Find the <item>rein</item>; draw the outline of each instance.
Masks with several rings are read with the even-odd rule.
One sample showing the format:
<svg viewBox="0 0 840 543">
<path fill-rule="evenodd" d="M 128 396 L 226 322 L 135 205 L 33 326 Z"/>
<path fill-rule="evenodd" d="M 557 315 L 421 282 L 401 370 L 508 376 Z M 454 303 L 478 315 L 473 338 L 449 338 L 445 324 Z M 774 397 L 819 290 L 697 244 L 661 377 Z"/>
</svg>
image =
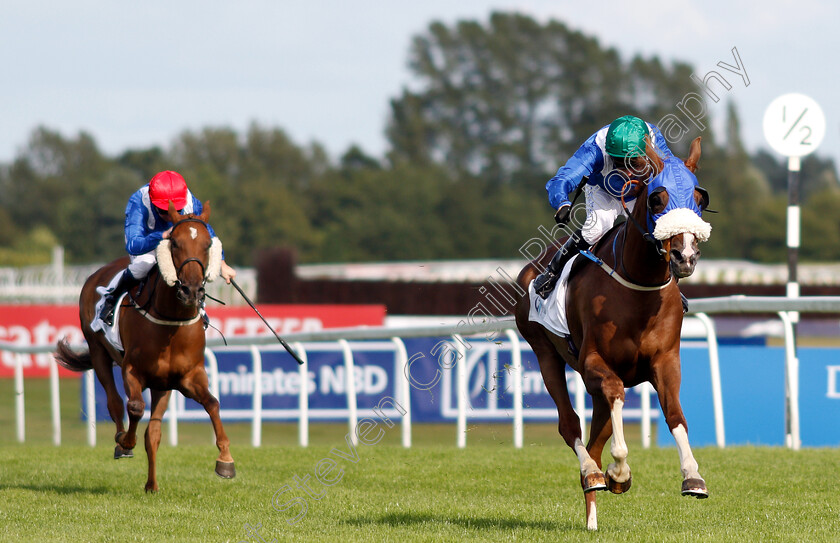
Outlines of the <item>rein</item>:
<svg viewBox="0 0 840 543">
<path fill-rule="evenodd" d="M 627 218 L 636 228 L 642 236 L 644 240 L 654 245 L 657 253 L 664 257 L 667 254 L 664 248 L 662 241 L 657 239 L 637 222 L 628 209 L 624 197 L 624 191 L 622 188 L 622 193 L 620 201 L 624 212 Z M 634 180 L 630 180 L 624 185 L 632 184 Z"/>
<path fill-rule="evenodd" d="M 135 302 L 135 310 L 150 321 L 156 324 L 166 326 L 187 326 L 198 322 L 202 317 L 202 312 L 200 309 L 196 316 L 186 320 L 167 320 L 159 319 L 153 316 L 147 311 L 143 309 Z"/>
<path fill-rule="evenodd" d="M 601 259 L 596 256 L 588 250 L 584 250 L 579 253 L 592 261 L 620 284 L 630 289 L 638 291 L 655 291 L 665 289 L 673 280 L 673 276 L 669 276 L 668 281 L 658 286 L 645 286 L 636 284 L 626 280 L 621 276 Z"/>
<path fill-rule="evenodd" d="M 596 256 L 589 250 L 583 250 L 579 253 L 592 261 L 620 284 L 627 288 L 638 291 L 654 291 L 661 290 L 669 286 L 674 280 L 669 267 L 669 273 L 667 281 L 659 285 L 640 285 L 627 280 L 607 264 L 600 258 Z M 652 244 L 655 248 L 660 257 L 665 258 L 666 252 L 661 241 L 657 239 L 637 222 L 627 207 L 624 197 L 624 190 L 622 190 L 621 204 L 627 219 L 622 229 L 623 239 L 622 248 L 626 242 L 627 222 L 633 224 L 642 236 L 644 240 Z M 626 275 L 629 275 L 624 265 L 624 252 L 622 249 L 621 258 L 618 258 L 616 245 L 619 233 L 613 237 L 612 250 L 614 260 L 619 264 Z M 625 187 L 634 181 L 630 180 L 625 185 Z"/>
<path fill-rule="evenodd" d="M 184 260 L 176 271 L 176 278 L 175 288 L 181 284 L 182 284 L 179 277 L 182 270 L 188 263 L 194 262 L 198 263 L 201 268 L 201 274 L 204 279 L 202 285 L 206 284 L 206 268 L 204 263 L 200 259 L 193 257 Z M 209 232 L 209 226 L 202 220 L 194 217 L 190 217 L 180 221 L 174 225 L 170 234 L 170 239 L 176 228 L 182 224 L 190 222 L 197 222 L 204 226 Z"/>
<path fill-rule="evenodd" d="M 146 283 L 151 285 L 151 290 L 147 302 L 141 305 L 135 297 L 129 292 L 127 295 L 136 311 L 148 320 L 156 324 L 166 326 L 185 326 L 193 324 L 201 320 L 202 312 L 200 308 L 198 312 L 194 317 L 186 319 L 165 318 L 158 309 L 150 307 L 154 299 L 155 292 L 160 281 L 164 281 L 163 280 L 158 269 L 158 278 L 153 282 Z M 151 309 L 163 318 L 154 317 L 148 309 Z"/>
<path fill-rule="evenodd" d="M 186 326 L 194 324 L 199 321 L 202 317 L 203 312 L 199 303 L 199 308 L 195 316 L 185 319 L 166 318 L 158 309 L 150 307 L 154 299 L 154 295 L 159 282 L 164 280 L 158 267 L 158 279 L 152 284 L 152 288 L 147 302 L 141 306 L 135 298 L 129 294 L 129 296 L 136 310 L 144 317 L 148 320 L 156 324 L 166 326 Z M 179 277 L 181 271 L 189 262 L 197 262 L 201 268 L 202 277 L 205 278 L 202 284 L 206 284 L 206 266 L 199 258 L 191 257 L 183 261 L 177 269 L 175 277 Z M 172 232 L 182 224 L 190 222 L 196 222 L 202 224 L 206 229 L 208 224 L 199 218 L 190 217 L 177 222 L 172 228 Z M 163 318 L 154 317 L 147 309 L 152 309 Z M 177 288 L 181 283 L 180 279 L 177 279 L 173 288 Z"/>
</svg>

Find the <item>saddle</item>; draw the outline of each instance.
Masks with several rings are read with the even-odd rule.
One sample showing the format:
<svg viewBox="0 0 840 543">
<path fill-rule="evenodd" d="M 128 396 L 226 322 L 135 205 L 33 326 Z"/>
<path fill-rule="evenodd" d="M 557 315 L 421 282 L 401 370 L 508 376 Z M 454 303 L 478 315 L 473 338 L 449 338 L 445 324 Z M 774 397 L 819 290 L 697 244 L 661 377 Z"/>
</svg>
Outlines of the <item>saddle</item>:
<svg viewBox="0 0 840 543">
<path fill-rule="evenodd" d="M 573 256 L 565 265 L 555 286 L 547 299 L 543 299 L 535 292 L 532 281 L 529 285 L 529 295 L 530 303 L 529 320 L 538 323 L 555 334 L 564 338 L 569 342 L 570 353 L 577 356 L 577 349 L 571 340 L 566 311 L 566 294 L 569 282 L 572 278 L 593 262 L 587 258 L 580 258 L 581 254 Z M 617 228 L 621 225 L 623 221 L 616 224 L 590 249 L 591 253 L 599 251 L 610 239 L 610 243 Z"/>
<path fill-rule="evenodd" d="M 122 295 L 116 302 L 113 323 L 112 327 L 107 325 L 99 318 L 104 302 L 104 299 L 107 292 L 115 287 L 123 272 L 121 268 L 112 279 L 107 286 L 101 286 L 97 287 L 96 291 L 100 296 L 94 309 L 95 316 L 90 325 L 94 332 L 101 331 L 110 344 L 120 353 L 124 352 L 119 332 L 119 323 L 120 313 L 119 308 L 128 293 Z"/>
</svg>

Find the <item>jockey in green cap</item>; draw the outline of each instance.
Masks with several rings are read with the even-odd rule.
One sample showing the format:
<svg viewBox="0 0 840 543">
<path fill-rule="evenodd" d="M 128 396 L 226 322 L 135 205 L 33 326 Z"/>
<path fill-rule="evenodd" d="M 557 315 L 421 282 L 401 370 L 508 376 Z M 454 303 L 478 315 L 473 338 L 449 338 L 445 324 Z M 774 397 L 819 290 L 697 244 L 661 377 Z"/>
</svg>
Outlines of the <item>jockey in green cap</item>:
<svg viewBox="0 0 840 543">
<path fill-rule="evenodd" d="M 534 291 L 543 298 L 547 298 L 562 273 L 563 268 L 570 258 L 593 245 L 612 227 L 617 217 L 624 212 L 621 203 L 622 195 L 629 209 L 633 209 L 635 193 L 626 182 L 631 179 L 642 181 L 647 179 L 652 171 L 646 157 L 646 147 L 649 142 L 663 159 L 673 156 L 659 128 L 634 116 L 626 115 L 618 118 L 589 137 L 573 155 L 546 184 L 550 205 L 556 210 L 555 219 L 558 224 L 564 225 L 569 222 L 571 207 L 570 195 L 582 184 L 586 199 L 586 220 L 555 254 L 546 270 L 534 280 Z"/>
</svg>

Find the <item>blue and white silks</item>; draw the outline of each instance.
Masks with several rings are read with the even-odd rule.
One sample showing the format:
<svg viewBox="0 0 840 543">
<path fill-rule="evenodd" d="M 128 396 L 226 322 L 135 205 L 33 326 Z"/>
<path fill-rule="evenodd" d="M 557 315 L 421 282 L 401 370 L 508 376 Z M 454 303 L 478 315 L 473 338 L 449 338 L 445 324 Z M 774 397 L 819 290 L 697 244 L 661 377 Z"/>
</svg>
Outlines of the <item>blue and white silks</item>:
<svg viewBox="0 0 840 543">
<path fill-rule="evenodd" d="M 550 206 L 555 210 L 564 205 L 570 203 L 569 198 L 570 193 L 574 191 L 584 176 L 589 176 L 587 184 L 600 187 L 615 198 L 619 198 L 624 187 L 625 178 L 618 176 L 609 176 L 613 169 L 611 157 L 607 153 L 605 148 L 606 136 L 610 125 L 607 125 L 588 138 L 573 155 L 546 184 Z M 659 155 L 664 159 L 674 157 L 659 129 L 651 123 L 646 123 L 648 127 L 651 141 Z"/>
</svg>

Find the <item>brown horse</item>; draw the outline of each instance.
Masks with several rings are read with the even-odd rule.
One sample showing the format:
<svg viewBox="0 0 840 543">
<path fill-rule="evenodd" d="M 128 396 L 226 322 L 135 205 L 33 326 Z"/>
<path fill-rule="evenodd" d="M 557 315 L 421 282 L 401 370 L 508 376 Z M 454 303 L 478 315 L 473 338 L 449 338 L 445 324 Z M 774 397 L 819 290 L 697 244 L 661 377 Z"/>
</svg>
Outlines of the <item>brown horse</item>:
<svg viewBox="0 0 840 543">
<path fill-rule="evenodd" d="M 145 489 L 152 492 L 158 491 L 155 461 L 161 434 L 161 420 L 173 389 L 203 405 L 211 419 L 219 452 L 215 470 L 220 477 L 231 478 L 235 476 L 234 463 L 229 450 L 229 442 L 219 416 L 219 402 L 209 391 L 204 364 L 205 334 L 200 312 L 205 293 L 204 283 L 218 276 L 221 259 L 221 245 L 216 238 L 211 238 L 207 225 L 210 209 L 209 203 L 205 203 L 202 215 L 179 215 L 170 201 L 168 214 L 173 226 L 168 238 L 161 241 L 157 250 L 157 267 L 153 269 L 139 291 L 130 293 L 131 303 L 123 303 L 118 309 L 119 332 L 124 352 L 120 352 L 108 342 L 102 331 L 93 331 L 91 324 L 97 316 L 95 307 L 99 298 L 97 287 L 105 286 L 128 262 L 127 256 L 112 262 L 97 271 L 87 279 L 80 294 L 80 320 L 89 351 L 75 354 L 64 339 L 58 343 L 55 359 L 64 367 L 74 371 L 83 371 L 93 368 L 107 395 L 109 413 L 116 425 L 115 458 L 131 457 L 136 443 L 136 430 L 145 408 L 142 393 L 148 387 L 151 391 L 151 417 L 144 436 L 148 462 L 148 477 Z M 121 367 L 126 394 L 129 425 L 126 432 L 123 423 L 123 402 L 117 391 L 112 371 L 114 362 Z"/>
<path fill-rule="evenodd" d="M 601 263 L 579 256 L 574 263 L 564 299 L 570 334 L 565 338 L 529 318 L 531 303 L 540 303 L 533 291 L 519 299 L 515 311 L 518 329 L 536 354 L 544 381 L 559 413 L 559 433 L 578 458 L 586 505 L 587 528 L 598 529 L 594 490 L 628 491 L 631 481 L 622 417 L 626 388 L 648 381 L 654 386 L 679 453 L 683 494 L 703 498 L 709 495 L 687 440 L 687 424 L 678 399 L 681 379 L 679 351 L 683 311 L 676 279 L 692 274 L 699 254 L 696 242 L 707 240 L 710 228 L 699 216 L 709 201 L 706 191 L 698 186 L 694 175 L 700 155 L 700 137 L 691 144 L 690 155 L 685 162 L 672 158 L 664 162 L 652 152 L 647 155 L 653 174 L 640 185 L 635 206 L 627 220 L 604 236 L 591 252 Z M 566 363 L 580 374 L 593 403 L 590 439 L 583 445 L 579 419 L 572 406 L 564 377 Z M 517 282 L 527 292 L 531 282 L 546 266 L 554 251 L 549 250 L 536 261 L 529 263 L 520 273 Z M 601 469 L 603 448 L 612 434 L 610 452 L 615 462 L 609 465 L 605 476 Z"/>
</svg>

